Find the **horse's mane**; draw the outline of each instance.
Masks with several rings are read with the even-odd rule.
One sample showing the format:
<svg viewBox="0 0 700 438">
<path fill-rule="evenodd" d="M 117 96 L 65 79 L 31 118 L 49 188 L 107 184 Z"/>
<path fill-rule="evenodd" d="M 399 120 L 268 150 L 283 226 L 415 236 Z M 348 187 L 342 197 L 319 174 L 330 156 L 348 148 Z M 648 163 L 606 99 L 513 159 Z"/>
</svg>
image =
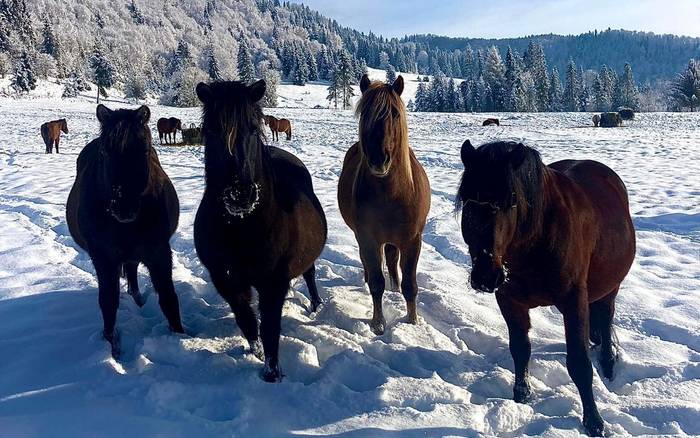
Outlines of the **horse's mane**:
<svg viewBox="0 0 700 438">
<path fill-rule="evenodd" d="M 150 130 L 142 122 L 137 115 L 137 110 L 123 109 L 112 110 L 110 117 L 105 122 L 101 124 L 99 138 L 103 147 L 122 152 L 127 148 L 129 138 L 128 133 L 135 128 L 143 130 L 144 140 L 148 148 L 152 148 L 152 142 Z"/>
<path fill-rule="evenodd" d="M 502 191 L 503 199 L 491 199 L 487 200 L 500 208 L 512 208 L 514 200 L 518 213 L 518 223 L 521 238 L 527 238 L 538 231 L 538 225 L 543 221 L 545 193 L 544 187 L 545 177 L 545 166 L 538 151 L 520 143 L 503 141 L 484 144 L 477 149 L 472 159 L 476 164 L 489 168 L 488 163 L 499 163 L 505 170 L 504 187 Z M 474 181 L 468 181 L 467 173 L 472 170 L 466 169 L 462 177 L 455 202 L 455 206 L 457 210 L 461 209 L 467 201 L 484 201 L 477 199 L 469 199 L 470 184 Z"/>
<path fill-rule="evenodd" d="M 256 137 L 263 146 L 265 142 L 265 133 L 261 125 L 263 114 L 260 104 L 248 102 L 247 87 L 242 81 L 222 81 L 209 84 L 213 98 L 211 102 L 203 104 L 202 125 L 204 136 L 212 127 L 219 126 L 223 129 L 231 128 L 229 135 L 235 137 L 228 143 L 231 145 L 235 144 L 239 138 L 245 138 L 252 135 Z M 245 104 L 232 105 L 231 102 L 245 102 Z M 263 151 L 268 148 L 262 147 Z"/>
<path fill-rule="evenodd" d="M 388 118 L 393 119 L 392 113 L 396 112 L 400 126 L 401 134 L 401 146 L 400 150 L 402 163 L 405 167 L 406 173 L 412 184 L 412 172 L 408 139 L 408 129 L 405 106 L 400 96 L 392 90 L 392 86 L 375 80 L 362 95 L 356 106 L 355 114 L 360 120 L 359 124 L 360 138 L 365 130 L 379 122 Z"/>
</svg>

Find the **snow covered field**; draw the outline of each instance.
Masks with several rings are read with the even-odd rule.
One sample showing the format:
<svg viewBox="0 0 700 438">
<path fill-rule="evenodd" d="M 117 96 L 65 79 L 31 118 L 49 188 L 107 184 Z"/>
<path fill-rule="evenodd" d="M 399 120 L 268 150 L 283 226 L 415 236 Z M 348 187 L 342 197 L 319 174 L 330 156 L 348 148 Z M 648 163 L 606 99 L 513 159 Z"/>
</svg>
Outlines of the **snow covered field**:
<svg viewBox="0 0 700 438">
<path fill-rule="evenodd" d="M 20 101 L 4 99 L 0 103 L 0 436 L 259 436 L 310 435 L 394 437 L 516 435 L 578 436 L 582 405 L 566 370 L 562 319 L 554 308 L 532 310 L 532 403 L 523 406 L 511 402 L 513 375 L 505 325 L 492 295 L 478 294 L 466 284 L 470 262 L 452 206 L 461 170 L 459 147 L 466 137 L 476 144 L 495 139 L 517 139 L 537 148 L 548 162 L 566 157 L 598 159 L 616 170 L 627 184 L 638 237 L 637 259 L 618 297 L 615 322 L 622 355 L 614 382 L 602 381 L 594 372 L 594 392 L 609 431 L 616 435 L 700 435 L 700 114 L 643 114 L 621 129 L 592 129 L 589 114 L 500 114 L 504 126 L 488 128 L 478 126 L 487 115 L 441 114 L 409 114 L 411 143 L 431 180 L 433 198 L 418 275 L 420 325 L 403 324 L 404 300 L 398 291 L 385 293 L 386 334 L 376 337 L 368 327 L 372 300 L 365 289 L 355 240 L 338 213 L 335 189 L 344 153 L 355 140 L 357 122 L 350 112 L 302 109 L 274 109 L 269 113 L 288 117 L 294 124 L 294 140 L 280 144 L 306 162 L 329 220 L 329 239 L 317 267 L 323 307 L 310 315 L 304 281 L 295 282 L 284 309 L 280 362 L 287 377 L 281 384 L 266 384 L 257 377 L 262 363 L 244 351 L 245 344 L 227 304 L 218 296 L 193 249 L 193 218 L 203 190 L 203 149 L 158 147 L 161 160 L 174 183 L 181 201 L 181 223 L 172 243 L 175 254 L 174 276 L 187 336 L 170 334 L 145 271 L 139 277 L 148 302 L 140 309 L 123 293 L 118 319 L 124 357 L 118 362 L 111 358 L 108 344 L 102 340 L 95 274 L 88 256 L 72 241 L 64 219 L 64 204 L 74 177 L 77 153 L 98 132 L 93 103 L 42 99 Z M 63 137 L 61 155 L 44 155 L 38 125 L 65 115 L 71 132 Z M 198 110 L 152 106 L 152 127 L 160 116 L 179 116 L 186 125 L 199 120 Z"/>
</svg>

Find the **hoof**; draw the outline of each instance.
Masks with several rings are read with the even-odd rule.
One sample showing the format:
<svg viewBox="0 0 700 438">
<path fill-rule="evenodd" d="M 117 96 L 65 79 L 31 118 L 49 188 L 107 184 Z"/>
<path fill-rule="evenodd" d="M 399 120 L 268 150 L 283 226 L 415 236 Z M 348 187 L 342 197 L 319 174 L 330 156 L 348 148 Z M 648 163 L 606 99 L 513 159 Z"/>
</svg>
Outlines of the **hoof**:
<svg viewBox="0 0 700 438">
<path fill-rule="evenodd" d="M 370 323 L 370 327 L 373 332 L 376 335 L 383 335 L 385 331 L 385 327 L 386 323 L 383 319 L 378 321 L 372 320 Z"/>
<path fill-rule="evenodd" d="M 103 331 L 103 336 L 106 341 L 110 343 L 111 349 L 111 354 L 114 359 L 118 359 L 121 353 L 120 346 L 120 339 L 117 330 L 109 334 Z"/>
<path fill-rule="evenodd" d="M 596 437 L 600 437 L 604 436 L 604 432 L 605 428 L 604 426 L 604 422 L 597 412 L 595 414 L 588 417 L 584 417 L 583 424 L 585 431 L 588 436 Z"/>
<path fill-rule="evenodd" d="M 262 361 L 264 361 L 265 360 L 263 347 L 262 346 L 261 342 L 257 340 L 254 341 L 249 343 L 250 348 L 249 352 L 255 356 L 257 358 Z"/>
<path fill-rule="evenodd" d="M 516 384 L 513 388 L 513 392 L 514 396 L 513 399 L 516 403 L 525 404 L 529 402 L 531 398 L 531 392 L 529 384 L 525 383 L 521 384 Z"/>
<path fill-rule="evenodd" d="M 603 376 L 611 382 L 614 378 L 614 366 L 617 360 L 613 357 L 613 358 L 599 358 L 599 364 L 601 368 Z"/>
<path fill-rule="evenodd" d="M 279 366 L 273 366 L 275 367 L 270 366 L 268 361 L 266 361 L 264 366 L 261 372 L 261 377 L 263 381 L 270 383 L 277 383 L 282 381 L 283 375 L 280 371 Z"/>
<path fill-rule="evenodd" d="M 323 302 L 323 301 L 319 299 L 320 300 L 311 300 L 311 310 L 310 308 L 311 313 L 315 313 Z"/>
</svg>

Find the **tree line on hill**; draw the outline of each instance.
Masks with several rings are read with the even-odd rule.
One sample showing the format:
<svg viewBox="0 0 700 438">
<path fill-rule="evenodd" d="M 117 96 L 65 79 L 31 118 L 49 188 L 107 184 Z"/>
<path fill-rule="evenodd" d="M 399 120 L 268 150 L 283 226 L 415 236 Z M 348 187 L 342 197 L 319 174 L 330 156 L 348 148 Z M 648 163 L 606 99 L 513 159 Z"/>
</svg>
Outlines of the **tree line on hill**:
<svg viewBox="0 0 700 438">
<path fill-rule="evenodd" d="M 415 107 L 428 110 L 459 108 L 474 111 L 566 109 L 615 106 L 619 102 L 645 110 L 695 108 L 695 101 L 687 96 L 690 82 L 658 83 L 670 65 L 676 65 L 679 58 L 700 47 L 697 39 L 609 31 L 572 37 L 544 36 L 513 40 L 504 61 L 500 56 L 501 39 L 486 47 L 483 40 L 459 40 L 422 36 L 389 39 L 344 27 L 305 6 L 277 0 L 129 0 L 119 1 L 95 0 L 0 0 L 0 77 L 11 75 L 14 88 L 21 93 L 34 88 L 38 78 L 55 77 L 64 84 L 66 98 L 89 90 L 88 78 L 97 85 L 96 94 L 105 96 L 111 87 L 120 86 L 128 98 L 142 99 L 147 95 L 158 96 L 163 104 L 187 106 L 197 103 L 193 90 L 197 81 L 265 78 L 271 88 L 264 101 L 268 105 L 276 104 L 275 88 L 282 79 L 301 86 L 312 80 L 328 82 L 330 106 L 348 108 L 353 85 L 368 66 L 386 69 L 390 77 L 399 71 L 436 77 L 430 85 L 424 85 L 421 98 L 416 97 Z M 557 73 L 558 60 L 550 71 L 544 52 L 559 56 L 569 47 L 572 61 L 565 66 L 563 79 Z M 636 56 L 642 46 L 655 53 L 664 48 L 663 63 Z M 610 59 L 615 64 L 628 56 L 634 59 L 617 73 L 598 60 Z M 631 65 L 643 64 L 644 82 L 641 86 L 632 79 Z M 584 52 L 570 48 L 574 40 L 592 49 Z M 525 41 L 530 41 L 520 57 L 518 51 Z M 455 40 L 467 43 L 454 48 Z M 678 97 L 682 87 L 687 98 Z"/>
</svg>

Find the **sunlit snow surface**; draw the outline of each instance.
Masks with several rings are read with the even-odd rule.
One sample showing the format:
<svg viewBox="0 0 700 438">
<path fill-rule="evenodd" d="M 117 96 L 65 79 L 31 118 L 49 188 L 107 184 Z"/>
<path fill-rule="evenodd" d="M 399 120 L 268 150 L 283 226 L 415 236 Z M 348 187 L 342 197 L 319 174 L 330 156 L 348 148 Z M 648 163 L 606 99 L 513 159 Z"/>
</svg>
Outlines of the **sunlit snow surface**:
<svg viewBox="0 0 700 438">
<path fill-rule="evenodd" d="M 554 308 L 532 310 L 531 404 L 521 406 L 511 401 L 513 376 L 506 329 L 493 295 L 478 294 L 466 284 L 470 262 L 452 206 L 461 170 L 459 147 L 467 137 L 475 144 L 497 139 L 517 139 L 537 148 L 547 162 L 564 158 L 600 159 L 619 173 L 629 189 L 638 242 L 637 259 L 619 294 L 615 324 L 622 356 L 613 382 L 603 381 L 594 372 L 594 392 L 610 433 L 624 435 L 700 433 L 700 114 L 643 114 L 621 129 L 593 129 L 588 114 L 500 115 L 503 127 L 481 128 L 484 115 L 409 114 L 411 144 L 431 179 L 432 204 L 418 272 L 420 325 L 404 324 L 404 300 L 398 291 L 385 293 L 386 334 L 378 337 L 370 331 L 371 299 L 364 286 L 356 242 L 337 211 L 336 188 L 344 153 L 356 139 L 357 121 L 350 112 L 303 109 L 276 109 L 269 112 L 293 122 L 294 140 L 278 142 L 306 162 L 329 221 L 328 242 L 316 268 L 323 306 L 311 315 L 304 281 L 295 281 L 284 309 L 280 362 L 286 377 L 281 384 L 264 384 L 257 375 L 263 364 L 244 350 L 245 344 L 228 306 L 217 294 L 193 247 L 193 220 L 204 186 L 202 148 L 157 147 L 162 164 L 176 186 L 181 204 L 180 226 L 172 240 L 175 283 L 187 336 L 171 335 L 143 267 L 139 277 L 147 302 L 140 310 L 126 293 L 122 294 L 118 319 L 123 355 L 119 362 L 111 359 L 109 345 L 102 340 L 95 274 L 90 260 L 69 237 L 63 209 L 75 172 L 77 153 L 98 132 L 93 103 L 53 99 L 0 100 L 0 436 L 190 436 L 259 436 L 304 435 L 413 437 L 543 434 L 549 436 L 578 436 L 582 405 L 566 370 L 562 318 Z M 71 133 L 63 136 L 61 155 L 45 155 L 38 128 L 42 122 L 66 116 Z M 199 120 L 198 110 L 152 106 L 152 127 L 161 116 L 179 116 L 186 126 Z"/>
</svg>

